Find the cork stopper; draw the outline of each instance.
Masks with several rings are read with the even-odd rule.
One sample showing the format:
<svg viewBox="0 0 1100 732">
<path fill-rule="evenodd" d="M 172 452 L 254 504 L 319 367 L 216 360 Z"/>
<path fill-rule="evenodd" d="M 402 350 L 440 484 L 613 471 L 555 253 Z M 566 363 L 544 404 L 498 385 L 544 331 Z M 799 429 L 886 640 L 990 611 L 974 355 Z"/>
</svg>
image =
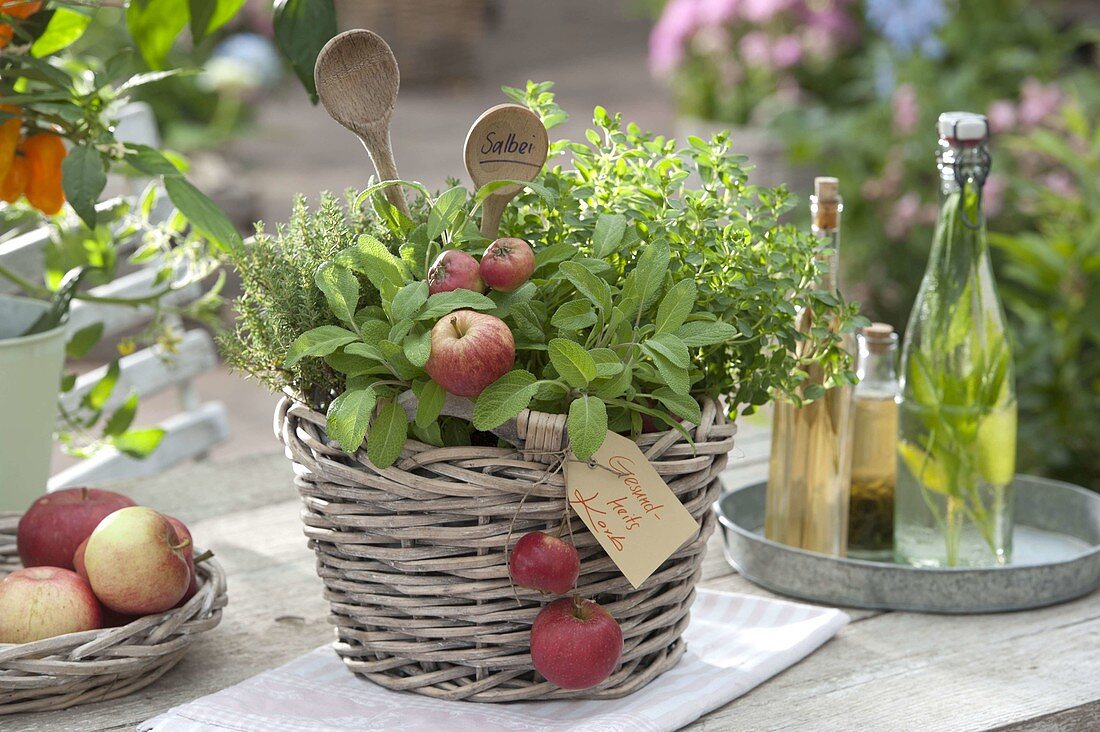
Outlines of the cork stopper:
<svg viewBox="0 0 1100 732">
<path fill-rule="evenodd" d="M 816 177 L 814 183 L 814 195 L 811 202 L 811 211 L 814 225 L 818 230 L 831 231 L 838 229 L 840 208 L 839 183 L 838 179 L 834 177 Z"/>
<path fill-rule="evenodd" d="M 876 322 L 864 328 L 861 332 L 864 338 L 868 351 L 873 354 L 880 354 L 885 353 L 896 347 L 898 337 L 893 328 L 890 324 L 880 322 Z"/>
</svg>

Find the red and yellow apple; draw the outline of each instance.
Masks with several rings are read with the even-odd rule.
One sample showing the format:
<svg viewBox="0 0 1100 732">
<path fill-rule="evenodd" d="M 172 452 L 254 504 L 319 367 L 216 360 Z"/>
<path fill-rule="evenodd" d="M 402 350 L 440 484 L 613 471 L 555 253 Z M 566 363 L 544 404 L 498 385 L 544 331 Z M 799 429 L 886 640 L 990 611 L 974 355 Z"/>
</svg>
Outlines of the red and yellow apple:
<svg viewBox="0 0 1100 732">
<path fill-rule="evenodd" d="M 550 594 L 565 594 L 573 588 L 579 575 L 580 563 L 576 548 L 560 538 L 536 531 L 524 535 L 513 549 L 509 558 L 509 573 L 512 580 L 516 585 Z"/>
<path fill-rule="evenodd" d="M 36 500 L 20 520 L 17 531 L 17 549 L 24 567 L 49 566 L 73 569 L 73 557 L 77 548 L 106 516 L 121 508 L 135 506 L 131 499 L 115 492 L 91 488 L 68 488 L 49 493 Z"/>
<path fill-rule="evenodd" d="M 512 292 L 529 279 L 535 270 L 535 258 L 532 249 L 522 238 L 500 238 L 491 243 L 483 254 L 480 264 L 481 279 L 492 289 L 503 292 Z"/>
<path fill-rule="evenodd" d="M 188 565 L 190 574 L 190 579 L 187 590 L 177 605 L 177 607 L 186 603 L 197 591 L 197 575 L 194 562 L 194 548 L 191 533 L 185 524 L 177 518 L 171 516 L 165 515 L 165 517 L 172 526 L 181 542 L 185 542 L 187 545 L 184 550 Z"/>
<path fill-rule="evenodd" d="M 515 342 L 509 327 L 497 316 L 470 310 L 457 310 L 441 318 L 432 329 L 430 354 L 424 368 L 428 375 L 448 392 L 457 396 L 476 397 L 489 385 L 511 370 L 515 360 Z"/>
<path fill-rule="evenodd" d="M 102 609 L 99 602 L 87 582 L 73 571 L 61 568 L 39 566 L 17 570 L 0 581 L 0 643 L 27 643 L 68 633 L 86 631 L 103 627 Z"/>
<path fill-rule="evenodd" d="M 161 612 L 172 608 L 184 597 L 191 579 L 190 563 L 186 554 L 191 541 L 179 537 L 168 519 L 152 509 L 143 507 L 129 507 L 116 511 L 102 521 L 89 538 L 84 553 L 84 565 L 90 584 L 96 595 L 105 606 L 117 612 L 130 615 L 143 615 Z"/>
<path fill-rule="evenodd" d="M 480 293 L 484 292 L 485 286 L 481 277 L 479 264 L 473 256 L 461 250 L 445 250 L 437 257 L 429 269 L 427 279 L 429 287 L 429 294 L 433 294 L 461 289 L 465 289 Z"/>
<path fill-rule="evenodd" d="M 546 679 L 562 688 L 575 690 L 591 688 L 605 681 L 619 664 L 623 649 L 623 638 L 620 626 L 610 614 L 597 603 L 577 597 L 569 597 L 556 600 L 542 609 L 536 618 L 531 631 L 531 654 L 534 667 Z"/>
</svg>

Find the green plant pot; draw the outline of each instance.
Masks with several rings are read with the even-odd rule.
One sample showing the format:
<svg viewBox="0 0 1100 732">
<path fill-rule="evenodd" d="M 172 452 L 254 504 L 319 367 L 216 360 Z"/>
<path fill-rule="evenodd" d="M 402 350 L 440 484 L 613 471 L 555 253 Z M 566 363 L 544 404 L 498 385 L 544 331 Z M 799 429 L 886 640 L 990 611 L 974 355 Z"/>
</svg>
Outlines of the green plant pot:
<svg viewBox="0 0 1100 732">
<path fill-rule="evenodd" d="M 25 337 L 20 336 L 48 307 L 47 303 L 19 297 L 0 296 L 0 511 L 23 511 L 45 491 L 50 469 L 53 430 L 56 422 L 58 393 L 66 342 L 66 327 L 62 325 L 52 330 Z"/>
</svg>

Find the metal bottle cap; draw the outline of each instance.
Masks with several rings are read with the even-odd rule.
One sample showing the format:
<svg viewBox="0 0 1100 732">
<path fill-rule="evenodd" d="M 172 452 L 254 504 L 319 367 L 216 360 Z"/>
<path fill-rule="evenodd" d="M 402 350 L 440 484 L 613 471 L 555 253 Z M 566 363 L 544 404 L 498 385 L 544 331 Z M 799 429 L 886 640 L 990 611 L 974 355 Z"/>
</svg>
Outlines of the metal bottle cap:
<svg viewBox="0 0 1100 732">
<path fill-rule="evenodd" d="M 980 142 L 989 138 L 989 127 L 987 119 L 984 115 L 970 112 L 955 111 L 941 113 L 938 119 L 937 127 L 940 138 L 962 142 Z"/>
</svg>

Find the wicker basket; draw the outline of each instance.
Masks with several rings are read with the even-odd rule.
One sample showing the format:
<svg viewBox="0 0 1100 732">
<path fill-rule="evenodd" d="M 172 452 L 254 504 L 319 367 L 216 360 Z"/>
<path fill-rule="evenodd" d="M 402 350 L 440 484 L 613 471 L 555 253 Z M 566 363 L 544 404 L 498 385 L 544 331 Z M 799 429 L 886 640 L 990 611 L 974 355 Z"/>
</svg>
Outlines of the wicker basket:
<svg viewBox="0 0 1100 732">
<path fill-rule="evenodd" d="M 325 437 L 325 416 L 288 397 L 276 409 L 275 427 L 295 464 L 295 481 L 304 504 L 303 519 L 336 628 L 335 649 L 352 671 L 388 688 L 452 700 L 495 702 L 564 698 L 618 698 L 639 689 L 676 664 L 685 649 L 682 638 L 714 517 L 709 509 L 719 491 L 718 476 L 733 445 L 734 427 L 712 401 L 704 402 L 700 427 L 694 428 L 694 449 L 677 431 L 643 435 L 638 444 L 702 528 L 697 536 L 684 545 L 635 591 L 576 516 L 572 516 L 571 532 L 581 560 L 578 593 L 603 604 L 621 624 L 625 643 L 621 666 L 600 686 L 580 692 L 559 689 L 533 672 L 529 651 L 529 629 L 546 598 L 533 591 L 513 588 L 508 577 L 505 552 L 527 531 L 559 528 L 566 507 L 563 474 L 549 469 L 543 456 L 562 447 L 565 416 L 524 412 L 512 427 L 523 449 L 487 447 L 434 447 L 410 440 L 397 464 L 385 470 L 371 466 L 363 449 L 349 457 Z"/>
<path fill-rule="evenodd" d="M 219 564 L 213 558 L 197 565 L 198 587 L 196 594 L 182 608 L 140 618 L 124 626 L 69 634 L 26 644 L 0 644 L 0 715 L 22 712 L 57 710 L 80 704 L 125 696 L 154 682 L 181 659 L 197 635 L 213 628 L 219 623 L 227 600 L 225 575 Z M 0 578 L 20 567 L 16 546 L 17 513 L 0 513 Z"/>
</svg>

